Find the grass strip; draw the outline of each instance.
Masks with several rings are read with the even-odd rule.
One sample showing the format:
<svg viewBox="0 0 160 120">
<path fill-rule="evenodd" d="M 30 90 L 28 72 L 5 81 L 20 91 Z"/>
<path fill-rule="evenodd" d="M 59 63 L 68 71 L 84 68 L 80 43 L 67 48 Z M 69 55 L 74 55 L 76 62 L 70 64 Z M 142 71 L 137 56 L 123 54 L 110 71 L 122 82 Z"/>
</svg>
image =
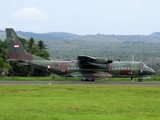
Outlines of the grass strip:
<svg viewBox="0 0 160 120">
<path fill-rule="evenodd" d="M 1 81 L 81 81 L 80 78 L 68 77 L 63 77 L 55 75 L 50 75 L 52 76 L 44 77 L 17 77 L 19 76 L 13 77 L 7 77 L 9 76 L 3 77 L 1 75 L 0 80 Z M 102 78 L 104 79 L 95 80 L 95 82 L 103 82 L 105 81 L 108 82 L 106 81 L 111 82 L 122 82 L 120 81 L 125 82 L 129 82 L 132 80 L 129 78 Z M 152 78 L 144 79 L 143 78 L 143 82 L 151 82 L 156 81 L 154 82 L 159 81 L 160 81 L 160 76 L 153 76 Z M 137 82 L 138 80 L 138 78 L 134 78 L 134 81 Z"/>
<path fill-rule="evenodd" d="M 96 85 L 56 85 L 50 84 L 52 85 L 0 85 L 0 120 L 20 120 L 24 119 L 31 120 L 67 120 L 65 119 L 74 120 L 83 120 L 81 119 L 90 120 L 95 120 L 99 119 L 104 120 L 108 119 L 113 120 L 147 120 L 145 119 L 152 120 L 160 119 L 160 86 L 128 86 Z"/>
</svg>

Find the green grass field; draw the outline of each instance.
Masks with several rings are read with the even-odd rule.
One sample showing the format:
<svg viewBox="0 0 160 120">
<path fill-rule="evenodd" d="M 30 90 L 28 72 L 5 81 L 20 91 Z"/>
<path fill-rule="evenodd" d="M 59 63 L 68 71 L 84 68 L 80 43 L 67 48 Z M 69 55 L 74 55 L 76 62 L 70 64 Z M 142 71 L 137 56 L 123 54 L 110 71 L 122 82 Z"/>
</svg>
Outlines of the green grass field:
<svg viewBox="0 0 160 120">
<path fill-rule="evenodd" d="M 0 85 L 0 120 L 160 120 L 160 86 L 122 86 L 100 85 L 58 85 L 52 84 L 50 85 Z"/>
<path fill-rule="evenodd" d="M 17 77 L 19 76 L 13 77 L 7 77 L 9 76 L 4 77 L 0 76 L 0 81 L 81 81 L 80 78 L 68 77 L 63 77 L 56 75 L 50 75 L 52 76 L 44 77 Z M 126 82 L 131 82 L 131 79 L 129 78 L 103 78 L 105 79 L 95 80 L 95 82 L 99 82 L 103 81 L 104 83 L 104 81 L 109 82 L 123 82 L 121 81 Z M 147 79 L 143 79 L 143 82 L 153 82 L 160 81 L 160 76 L 152 76 L 152 78 Z M 138 80 L 138 78 L 134 78 L 134 81 L 137 82 Z"/>
</svg>

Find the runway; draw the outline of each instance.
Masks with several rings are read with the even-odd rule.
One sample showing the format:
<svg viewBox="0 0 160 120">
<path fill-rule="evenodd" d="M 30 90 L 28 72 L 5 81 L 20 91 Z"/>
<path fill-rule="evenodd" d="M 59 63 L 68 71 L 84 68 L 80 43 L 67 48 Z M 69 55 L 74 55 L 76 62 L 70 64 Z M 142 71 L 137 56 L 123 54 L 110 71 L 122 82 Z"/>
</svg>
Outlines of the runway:
<svg viewBox="0 0 160 120">
<path fill-rule="evenodd" d="M 32 84 L 46 84 L 50 85 L 59 84 L 78 85 L 114 85 L 121 86 L 125 85 L 126 87 L 126 85 L 131 86 L 140 86 L 138 85 L 143 86 L 160 86 L 160 82 L 89 82 L 73 81 L 0 81 L 0 84 L 3 85 L 3 84 L 10 85 L 21 85 L 25 84 L 23 85 Z"/>
</svg>

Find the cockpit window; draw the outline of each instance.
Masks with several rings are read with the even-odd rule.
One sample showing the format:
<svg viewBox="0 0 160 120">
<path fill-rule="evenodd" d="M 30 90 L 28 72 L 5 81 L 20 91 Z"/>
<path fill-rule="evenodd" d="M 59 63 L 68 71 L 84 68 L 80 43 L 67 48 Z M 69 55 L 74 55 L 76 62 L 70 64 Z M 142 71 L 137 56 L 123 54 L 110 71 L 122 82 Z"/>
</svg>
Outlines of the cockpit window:
<svg viewBox="0 0 160 120">
<path fill-rule="evenodd" d="M 148 68 L 144 63 L 140 63 L 138 67 L 141 69 Z"/>
<path fill-rule="evenodd" d="M 148 68 L 149 67 L 144 64 L 144 68 Z"/>
<path fill-rule="evenodd" d="M 140 69 L 142 69 L 144 65 L 142 64 L 144 63 L 140 63 L 139 66 Z"/>
</svg>

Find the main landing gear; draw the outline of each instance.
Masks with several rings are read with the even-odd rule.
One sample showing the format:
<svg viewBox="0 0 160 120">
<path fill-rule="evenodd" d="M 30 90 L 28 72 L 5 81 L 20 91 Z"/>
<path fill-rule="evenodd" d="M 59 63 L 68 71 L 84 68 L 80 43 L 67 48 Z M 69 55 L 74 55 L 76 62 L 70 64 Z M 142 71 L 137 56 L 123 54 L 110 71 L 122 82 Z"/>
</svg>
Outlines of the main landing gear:
<svg viewBox="0 0 160 120">
<path fill-rule="evenodd" d="M 93 79 L 81 79 L 81 81 L 86 82 L 86 81 L 93 82 L 95 80 Z"/>
<path fill-rule="evenodd" d="M 142 78 L 138 78 L 138 82 L 142 82 L 143 79 Z M 132 76 L 131 78 L 132 82 L 134 78 Z"/>
</svg>

